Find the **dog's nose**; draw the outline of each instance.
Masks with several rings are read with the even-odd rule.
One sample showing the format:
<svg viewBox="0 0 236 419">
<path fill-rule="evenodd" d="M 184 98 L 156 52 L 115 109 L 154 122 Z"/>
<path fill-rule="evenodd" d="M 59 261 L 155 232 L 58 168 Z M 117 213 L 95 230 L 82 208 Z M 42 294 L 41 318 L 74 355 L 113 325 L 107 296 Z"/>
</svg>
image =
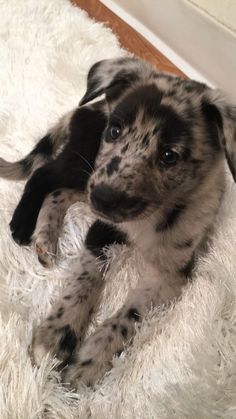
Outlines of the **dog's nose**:
<svg viewBox="0 0 236 419">
<path fill-rule="evenodd" d="M 95 186 L 92 191 L 90 196 L 91 202 L 94 208 L 99 211 L 104 212 L 112 211 L 113 210 L 117 208 L 121 203 L 122 197 L 122 193 L 119 192 L 108 186 L 104 184 L 100 184 L 100 185 Z"/>
</svg>

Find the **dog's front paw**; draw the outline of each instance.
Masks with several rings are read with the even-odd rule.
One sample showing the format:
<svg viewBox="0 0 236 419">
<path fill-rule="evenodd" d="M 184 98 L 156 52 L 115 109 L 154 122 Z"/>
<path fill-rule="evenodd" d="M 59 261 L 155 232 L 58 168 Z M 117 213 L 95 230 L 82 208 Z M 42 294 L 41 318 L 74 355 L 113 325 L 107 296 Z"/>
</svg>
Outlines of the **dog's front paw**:
<svg viewBox="0 0 236 419">
<path fill-rule="evenodd" d="M 65 215 L 68 208 L 73 202 L 73 196 L 76 194 L 67 190 L 62 190 L 58 189 L 47 196 L 39 213 L 35 230 L 33 237 L 34 246 L 40 263 L 47 268 L 52 268 L 55 264 L 58 251 L 58 240 L 61 233 Z"/>
<path fill-rule="evenodd" d="M 54 267 L 56 260 L 57 256 L 58 240 L 58 235 L 59 233 L 57 229 L 51 228 L 52 224 L 48 224 L 34 233 L 33 239 L 35 250 L 38 257 L 39 262 L 45 267 L 50 269 Z"/>
<path fill-rule="evenodd" d="M 10 229 L 12 233 L 12 236 L 15 242 L 20 245 L 26 245 L 30 243 L 32 234 L 35 226 L 35 218 L 29 209 L 19 206 L 18 206 L 15 211 L 11 221 L 10 224 Z"/>
<path fill-rule="evenodd" d="M 112 368 L 112 360 L 115 355 L 119 356 L 124 347 L 124 336 L 121 334 L 127 331 L 121 326 L 120 331 L 116 330 L 119 326 L 113 322 L 111 323 L 105 324 L 101 327 L 85 341 L 80 350 L 74 357 L 73 362 L 71 362 L 65 371 L 63 379 L 64 383 L 69 383 L 76 388 L 77 382 L 81 381 L 87 385 L 92 386 L 101 379 L 103 378 L 104 374 Z"/>
</svg>

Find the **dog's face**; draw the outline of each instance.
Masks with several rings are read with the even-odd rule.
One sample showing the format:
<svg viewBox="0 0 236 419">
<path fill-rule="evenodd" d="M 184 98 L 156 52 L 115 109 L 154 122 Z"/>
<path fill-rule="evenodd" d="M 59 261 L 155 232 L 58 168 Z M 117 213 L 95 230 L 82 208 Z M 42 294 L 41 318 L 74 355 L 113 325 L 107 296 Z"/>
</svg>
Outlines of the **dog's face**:
<svg viewBox="0 0 236 419">
<path fill-rule="evenodd" d="M 101 216 L 115 222 L 121 222 L 145 217 L 158 209 L 179 208 L 184 207 L 186 203 L 202 184 L 208 180 L 212 173 L 222 162 L 223 148 L 226 143 L 223 131 L 223 119 L 219 109 L 209 99 L 210 89 L 200 83 L 182 80 L 178 78 L 156 73 L 152 68 L 141 62 L 143 66 L 140 76 L 136 66 L 138 62 L 128 58 L 128 64 L 135 63 L 135 68 L 133 74 L 128 67 L 128 77 L 121 74 L 121 70 L 118 68 L 119 75 L 114 84 L 114 76 L 109 84 L 106 92 L 109 108 L 108 123 L 103 135 L 102 144 L 96 162 L 96 166 L 88 185 L 89 199 L 92 209 Z M 93 73 L 93 90 L 96 85 L 95 80 L 101 78 L 101 70 L 97 64 Z M 227 156 L 233 170 L 232 159 L 235 157 L 226 150 Z M 87 91 L 82 103 L 86 102 Z M 100 80 L 100 84 L 105 82 Z"/>
</svg>

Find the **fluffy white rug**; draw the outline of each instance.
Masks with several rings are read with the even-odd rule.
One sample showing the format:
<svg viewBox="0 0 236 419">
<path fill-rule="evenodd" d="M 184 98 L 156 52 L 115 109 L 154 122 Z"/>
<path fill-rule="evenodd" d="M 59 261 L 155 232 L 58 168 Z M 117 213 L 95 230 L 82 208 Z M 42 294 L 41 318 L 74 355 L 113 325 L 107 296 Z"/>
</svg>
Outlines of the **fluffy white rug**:
<svg viewBox="0 0 236 419">
<path fill-rule="evenodd" d="M 0 307 L 1 311 L 0 342 L 0 419 L 60 418 L 105 419 L 109 418 L 213 419 L 217 418 L 232 419 L 236 417 L 236 257 L 236 188 L 229 179 L 224 203 L 218 222 L 218 230 L 210 254 L 200 262 L 195 280 L 186 290 L 182 300 L 166 314 L 154 312 L 149 315 L 129 352 L 114 361 L 114 368 L 95 391 L 80 387 L 76 395 L 61 385 L 58 374 L 53 371 L 53 363 L 47 358 L 39 370 L 32 368 L 27 351 L 31 338 L 32 325 L 45 315 L 53 296 L 56 292 L 71 261 L 78 253 L 89 218 L 85 207 L 78 205 L 71 208 L 66 220 L 63 236 L 60 241 L 61 261 L 58 268 L 51 272 L 44 269 L 38 262 L 32 249 L 18 247 L 11 239 L 8 228 L 8 224 L 24 185 L 0 180 L 1 209 L 0 266 Z M 0 30 L 0 126 L 1 156 L 13 160 L 25 155 L 37 140 L 58 117 L 77 104 L 85 88 L 85 76 L 90 65 L 99 59 L 111 57 L 121 54 L 116 38 L 109 30 L 88 19 L 84 12 L 74 7 L 66 0 L 0 0 L 1 25 Z M 115 247 L 110 252 L 113 267 L 107 276 L 103 303 L 97 318 L 98 323 L 111 314 L 122 302 L 129 287 L 135 284 L 137 277 L 135 267 L 139 256 L 124 248 Z"/>
</svg>

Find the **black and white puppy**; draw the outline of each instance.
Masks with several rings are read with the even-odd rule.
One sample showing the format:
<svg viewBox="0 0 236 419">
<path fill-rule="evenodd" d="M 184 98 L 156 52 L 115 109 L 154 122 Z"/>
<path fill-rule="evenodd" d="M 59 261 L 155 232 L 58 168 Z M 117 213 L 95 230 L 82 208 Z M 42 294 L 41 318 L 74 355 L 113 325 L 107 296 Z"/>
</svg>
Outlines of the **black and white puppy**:
<svg viewBox="0 0 236 419">
<path fill-rule="evenodd" d="M 10 179 L 23 179 L 32 174 L 25 187 L 23 195 L 15 211 L 10 225 L 13 237 L 19 244 L 28 244 L 38 221 L 34 237 L 40 261 L 46 265 L 52 264 L 60 227 L 67 208 L 78 199 L 86 200 L 97 218 L 88 231 L 80 258 L 65 286 L 60 299 L 52 308 L 51 313 L 35 332 L 32 347 L 34 361 L 39 364 L 43 355 L 49 351 L 65 363 L 69 361 L 65 381 L 75 382 L 78 378 L 90 384 L 101 378 L 111 366 L 112 357 L 124 349 L 125 345 L 132 341 L 136 327 L 150 307 L 165 304 L 181 295 L 182 289 L 190 276 L 199 253 L 204 251 L 206 241 L 213 226 L 222 198 L 225 182 L 225 156 L 234 178 L 236 173 L 236 108 L 226 102 L 222 94 L 200 83 L 157 72 L 151 65 L 135 58 L 121 58 L 99 62 L 91 68 L 88 75 L 87 90 L 78 108 L 68 114 L 41 140 L 27 157 L 15 164 L 0 160 L 0 175 Z M 102 273 L 98 266 L 97 257 L 105 258 L 104 247 L 116 242 L 128 244 L 140 249 L 148 267 L 136 289 L 131 290 L 121 309 L 108 319 L 88 338 L 84 340 L 86 330 L 103 288 Z M 87 104 L 103 94 L 105 99 Z"/>
</svg>

